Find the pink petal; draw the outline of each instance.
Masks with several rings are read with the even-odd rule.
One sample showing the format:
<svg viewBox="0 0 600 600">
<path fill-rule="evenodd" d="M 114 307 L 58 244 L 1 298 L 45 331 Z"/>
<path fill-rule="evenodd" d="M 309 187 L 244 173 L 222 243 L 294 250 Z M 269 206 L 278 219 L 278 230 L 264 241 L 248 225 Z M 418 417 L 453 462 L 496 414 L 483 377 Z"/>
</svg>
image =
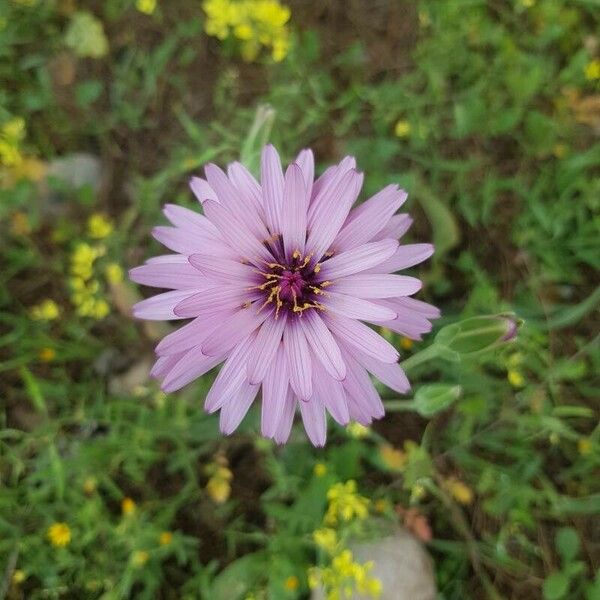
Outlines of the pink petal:
<svg viewBox="0 0 600 600">
<path fill-rule="evenodd" d="M 308 436 L 313 445 L 317 447 L 321 447 L 325 445 L 327 432 L 325 408 L 322 403 L 313 396 L 311 399 L 305 402 L 299 402 L 300 410 L 304 425 Z"/>
<path fill-rule="evenodd" d="M 188 264 L 175 263 L 167 264 L 151 263 L 134 268 L 129 271 L 129 276 L 132 281 L 141 284 L 154 287 L 178 290 L 183 289 L 208 287 L 209 283 L 206 277 L 202 275 L 199 271 Z"/>
<path fill-rule="evenodd" d="M 336 186 L 332 188 L 331 192 L 318 196 L 310 207 L 317 206 L 312 221 L 309 212 L 309 232 L 306 245 L 306 252 L 314 254 L 314 261 L 319 261 L 323 255 L 330 247 L 345 220 L 352 205 L 358 196 L 362 183 L 362 175 L 351 169 L 344 175 Z"/>
<path fill-rule="evenodd" d="M 361 415 L 368 418 L 381 418 L 385 413 L 384 407 L 380 397 L 367 372 L 354 358 L 347 353 L 344 353 L 344 359 L 348 361 L 348 376 L 343 384 L 348 396 L 357 406 Z"/>
<path fill-rule="evenodd" d="M 245 228 L 245 226 L 237 219 L 223 206 L 213 201 L 206 201 L 204 205 L 204 211 L 206 215 L 219 230 L 228 244 L 237 251 L 242 258 L 247 262 L 253 262 L 256 266 L 261 266 L 261 259 L 267 262 L 271 262 L 274 260 L 271 254 L 261 242 Z M 197 252 L 203 253 L 201 248 L 189 253 L 190 254 Z"/>
<path fill-rule="evenodd" d="M 276 352 L 274 358 L 269 365 L 263 382 L 262 393 L 261 430 L 265 437 L 274 437 L 284 412 L 287 393 L 289 386 L 289 380 L 287 362 L 284 349 L 280 342 Z"/>
<path fill-rule="evenodd" d="M 336 281 L 332 287 L 332 291 L 362 298 L 387 298 L 399 296 L 407 296 L 415 293 L 421 289 L 423 283 L 418 279 L 413 277 L 390 274 L 365 274 L 361 273 L 356 275 L 352 275 Z"/>
<path fill-rule="evenodd" d="M 192 348 L 187 352 L 183 356 L 177 363 L 168 373 L 162 382 L 161 389 L 166 392 L 172 392 L 178 390 L 197 378 L 203 375 L 223 361 L 224 356 L 206 356 L 201 353 L 199 345 Z"/>
<path fill-rule="evenodd" d="M 244 165 L 239 162 L 234 162 L 228 166 L 228 176 L 238 190 L 243 196 L 245 200 L 253 205 L 258 214 L 264 217 L 264 211 L 262 207 L 262 194 L 260 186 L 253 176 Z"/>
<path fill-rule="evenodd" d="M 425 302 L 416 299 L 405 297 L 400 297 L 389 300 L 388 302 L 393 302 L 395 311 L 401 311 L 403 308 L 406 312 L 404 314 L 415 312 L 429 319 L 438 319 L 441 315 L 440 310 L 434 306 Z"/>
<path fill-rule="evenodd" d="M 137 303 L 132 308 L 132 313 L 134 317 L 148 320 L 174 320 L 183 318 L 174 313 L 175 306 L 184 299 L 201 290 L 189 289 L 187 290 L 178 290 L 167 292 L 153 296 Z"/>
<path fill-rule="evenodd" d="M 243 201 L 242 197 L 237 189 L 229 180 L 225 174 L 220 168 L 213 164 L 208 164 L 205 168 L 205 172 L 209 183 L 216 193 L 221 204 L 225 206 L 245 227 L 250 232 L 260 241 L 265 240 L 270 237 L 269 233 L 255 206 L 251 203 Z"/>
<path fill-rule="evenodd" d="M 277 429 L 273 438 L 277 444 L 283 444 L 287 442 L 290 434 L 293 422 L 297 401 L 290 387 L 286 395 L 282 413 L 277 425 Z"/>
<path fill-rule="evenodd" d="M 225 362 L 214 382 L 206 397 L 204 409 L 208 412 L 211 413 L 220 408 L 227 402 L 236 395 L 242 384 L 246 379 L 246 372 L 247 364 L 256 336 L 253 332 L 235 348 Z"/>
<path fill-rule="evenodd" d="M 189 258 L 189 263 L 197 270 L 201 272 L 212 280 L 217 282 L 233 284 L 241 284 L 251 286 L 257 281 L 256 270 L 252 267 L 231 259 L 212 256 L 204 254 L 192 254 Z"/>
<path fill-rule="evenodd" d="M 320 177 L 313 183 L 311 198 L 311 211 L 314 210 L 313 206 L 313 202 L 322 195 L 325 191 L 330 190 L 338 184 L 343 175 L 352 169 L 356 169 L 356 162 L 354 158 L 355 157 L 347 156 L 337 165 L 332 166 L 326 169 Z M 309 215 L 309 218 L 312 214 L 312 211 Z"/>
<path fill-rule="evenodd" d="M 321 301 L 327 309 L 333 313 L 353 319 L 357 319 L 375 323 L 392 320 L 397 317 L 397 313 L 391 308 L 362 299 L 327 291 L 327 295 Z"/>
<path fill-rule="evenodd" d="M 325 315 L 324 318 L 329 328 L 337 339 L 343 344 L 355 347 L 367 354 L 385 363 L 395 363 L 399 358 L 399 353 L 389 342 L 370 328 L 359 321 L 339 316 L 333 316 Z"/>
<path fill-rule="evenodd" d="M 263 203 L 265 211 L 265 216 L 267 225 L 272 234 L 279 234 L 282 230 L 282 211 L 284 179 L 280 158 L 275 148 L 269 144 L 263 149 L 261 163 L 261 182 L 263 193 Z"/>
<path fill-rule="evenodd" d="M 201 204 L 208 200 L 213 200 L 218 202 L 217 196 L 208 183 L 208 182 L 201 178 L 193 176 L 190 180 L 189 184 L 192 191 L 198 200 Z"/>
<path fill-rule="evenodd" d="M 207 355 L 214 356 L 223 354 L 231 349 L 240 341 L 261 325 L 262 322 L 272 314 L 268 311 L 264 310 L 257 314 L 255 305 L 241 310 L 222 323 L 222 326 L 213 333 L 201 344 L 202 352 Z"/>
<path fill-rule="evenodd" d="M 164 356 L 176 354 L 180 354 L 201 343 L 215 330 L 219 327 L 221 322 L 234 314 L 234 310 L 226 310 L 208 318 L 202 317 L 195 319 L 164 337 L 155 348 L 157 355 Z"/>
<path fill-rule="evenodd" d="M 194 231 L 166 226 L 158 226 L 153 228 L 152 235 L 159 242 L 172 251 L 188 255 L 197 252 L 209 251 L 214 246 L 220 243 L 221 247 L 224 242 L 217 236 L 206 232 L 203 234 L 198 231 Z"/>
<path fill-rule="evenodd" d="M 271 318 L 266 320 L 262 325 L 257 335 L 253 350 L 248 362 L 247 369 L 247 375 L 250 383 L 259 383 L 263 380 L 279 346 L 287 320 L 287 313 L 283 313 L 277 318 Z"/>
<path fill-rule="evenodd" d="M 292 319 L 288 322 L 288 326 L 285 328 L 283 337 L 290 377 L 290 383 L 294 391 L 302 401 L 307 401 L 312 395 L 312 364 L 309 346 L 303 331 L 300 325 Z"/>
<path fill-rule="evenodd" d="M 382 229 L 371 239 L 375 241 L 388 238 L 397 239 L 401 238 L 410 228 L 414 220 L 406 213 L 403 213 L 392 216 Z"/>
<path fill-rule="evenodd" d="M 164 378 L 167 374 L 179 361 L 186 352 L 181 352 L 167 356 L 159 356 L 155 362 L 150 372 L 150 377 L 160 380 Z"/>
<path fill-rule="evenodd" d="M 346 375 L 346 366 L 344 362 L 338 345 L 333 336 L 319 315 L 312 311 L 307 311 L 298 321 L 303 331 L 310 348 L 329 374 L 334 378 L 340 381 L 344 379 Z"/>
<path fill-rule="evenodd" d="M 184 264 L 188 263 L 188 257 L 183 254 L 168 254 L 164 255 L 159 255 L 151 257 L 146 260 L 146 264 L 172 264 L 176 263 L 180 264 Z"/>
<path fill-rule="evenodd" d="M 348 352 L 364 367 L 388 387 L 400 393 L 405 393 L 409 391 L 411 387 L 409 381 L 404 372 L 398 363 L 387 364 L 383 363 L 352 347 L 346 346 Z"/>
<path fill-rule="evenodd" d="M 292 163 L 288 168 L 285 175 L 284 188 L 284 198 L 281 215 L 282 221 L 282 234 L 285 253 L 289 260 L 295 251 L 299 251 L 302 256 L 304 252 L 307 219 L 306 212 L 308 199 L 307 194 L 307 190 L 302 173 L 298 165 Z"/>
<path fill-rule="evenodd" d="M 315 396 L 321 401 L 332 416 L 340 425 L 345 425 L 349 422 L 350 417 L 346 400 L 346 395 L 342 383 L 329 375 L 318 361 L 315 361 L 314 366 L 315 371 L 313 380 L 314 392 Z"/>
<path fill-rule="evenodd" d="M 319 274 L 319 280 L 333 280 L 340 279 L 365 270 L 375 266 L 391 257 L 396 251 L 398 244 L 397 240 L 388 239 L 375 242 L 367 243 L 337 255 L 323 262 Z"/>
<path fill-rule="evenodd" d="M 308 149 L 303 149 L 298 155 L 294 161 L 301 169 L 307 190 L 311 191 L 314 181 L 314 156 L 312 150 Z"/>
<path fill-rule="evenodd" d="M 203 290 L 190 296 L 179 303 L 174 309 L 174 313 L 179 316 L 185 318 L 204 317 L 218 313 L 228 309 L 242 308 L 245 302 L 252 297 L 245 288 L 237 286 L 215 286 Z"/>
<path fill-rule="evenodd" d="M 221 239 L 218 231 L 210 221 L 203 215 L 199 214 L 192 210 L 173 204 L 166 204 L 163 209 L 163 212 L 167 218 L 174 226 L 188 231 L 193 234 L 212 237 Z"/>
<path fill-rule="evenodd" d="M 259 389 L 260 385 L 252 385 L 247 382 L 243 382 L 236 397 L 229 400 L 221 409 L 219 423 L 221 432 L 226 435 L 230 435 L 237 428 L 249 409 Z"/>
<path fill-rule="evenodd" d="M 407 194 L 402 190 L 398 190 L 396 185 L 390 185 L 351 211 L 345 224 L 335 240 L 332 248 L 338 253 L 359 246 L 368 242 L 381 230 L 407 198 Z"/>
<path fill-rule="evenodd" d="M 368 273 L 391 273 L 414 266 L 428 259 L 434 253 L 434 245 L 425 243 L 423 244 L 417 244 L 401 245 L 391 257 L 375 266 L 368 269 Z"/>
</svg>

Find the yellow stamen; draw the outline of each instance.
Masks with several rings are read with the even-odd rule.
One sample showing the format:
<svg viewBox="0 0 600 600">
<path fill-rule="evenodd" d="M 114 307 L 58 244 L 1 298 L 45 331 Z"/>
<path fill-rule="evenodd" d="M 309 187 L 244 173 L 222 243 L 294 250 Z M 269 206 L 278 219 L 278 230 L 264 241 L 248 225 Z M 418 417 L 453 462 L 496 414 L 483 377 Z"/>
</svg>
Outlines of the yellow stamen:
<svg viewBox="0 0 600 600">
<path fill-rule="evenodd" d="M 333 284 L 333 282 L 331 281 L 325 280 L 327 281 L 322 282 L 319 284 L 321 288 L 327 287 Z"/>
<path fill-rule="evenodd" d="M 292 257 L 293 259 L 297 259 L 301 257 L 301 253 L 296 249 L 293 253 Z"/>
<path fill-rule="evenodd" d="M 319 263 L 317 263 L 313 271 L 315 273 L 319 273 L 321 269 L 321 264 Z"/>
</svg>

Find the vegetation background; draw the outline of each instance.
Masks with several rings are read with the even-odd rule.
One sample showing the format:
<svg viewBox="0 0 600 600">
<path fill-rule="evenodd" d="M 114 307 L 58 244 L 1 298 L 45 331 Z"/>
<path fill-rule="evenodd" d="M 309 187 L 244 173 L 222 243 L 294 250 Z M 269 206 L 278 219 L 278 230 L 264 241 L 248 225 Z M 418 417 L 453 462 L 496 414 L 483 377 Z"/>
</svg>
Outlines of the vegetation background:
<svg viewBox="0 0 600 600">
<path fill-rule="evenodd" d="M 594 0 L 290 0 L 286 5 L 260 0 L 3 0 L 0 13 L 0 598 L 124 598 L 289 599 L 310 597 L 309 586 L 323 581 L 332 600 L 339 586 L 356 586 L 378 597 L 368 566 L 353 562 L 344 551 L 349 539 L 376 537 L 382 524 L 403 523 L 429 547 L 440 598 L 600 599 L 598 371 L 600 96 L 599 6 Z M 408 239 L 436 242 L 437 254 L 418 273 L 426 283 L 421 297 L 443 308 L 439 326 L 475 315 L 513 311 L 525 321 L 517 341 L 475 359 L 429 361 L 410 370 L 416 389 L 429 382 L 461 387 L 461 395 L 435 405 L 400 404 L 371 429 L 331 427 L 327 449 L 313 450 L 299 429 L 285 448 L 259 439 L 257 414 L 251 412 L 236 435 L 225 439 L 201 408 L 210 377 L 166 397 L 147 376 L 154 344 L 170 327 L 132 321 L 128 308 L 146 290 L 130 285 L 122 274 L 159 250 L 148 234 L 166 201 L 195 206 L 186 182 L 208 160 L 224 164 L 243 154 L 248 161 L 271 125 L 270 138 L 288 160 L 305 145 L 315 149 L 320 170 L 349 152 L 366 174 L 366 194 L 394 181 L 409 190 L 408 209 L 416 220 Z M 388 333 L 407 358 L 429 345 L 435 334 L 416 342 Z"/>
</svg>

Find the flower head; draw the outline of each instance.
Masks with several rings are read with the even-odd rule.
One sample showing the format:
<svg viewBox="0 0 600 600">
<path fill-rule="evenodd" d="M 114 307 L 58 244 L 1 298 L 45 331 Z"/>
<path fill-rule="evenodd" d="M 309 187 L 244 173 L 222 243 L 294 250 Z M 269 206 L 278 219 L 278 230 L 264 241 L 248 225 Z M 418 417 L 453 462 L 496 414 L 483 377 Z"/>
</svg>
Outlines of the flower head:
<svg viewBox="0 0 600 600">
<path fill-rule="evenodd" d="M 134 282 L 171 290 L 134 305 L 135 317 L 153 320 L 193 319 L 163 339 L 156 348 L 158 359 L 152 371 L 166 392 L 177 390 L 224 361 L 204 406 L 209 413 L 220 409 L 220 429 L 227 435 L 235 430 L 262 388 L 262 434 L 282 444 L 288 439 L 297 407 L 313 445 L 324 445 L 326 437 L 326 410 L 342 426 L 353 420 L 366 426 L 384 415 L 384 407 L 368 372 L 399 393 L 406 393 L 411 386 L 398 363 L 399 354 L 391 344 L 362 321 L 379 325 L 416 340 L 431 329 L 430 320 L 439 317 L 437 308 L 409 297 L 422 287 L 418 279 L 393 273 L 426 260 L 434 250 L 430 244 L 399 245 L 398 240 L 412 223 L 407 214 L 395 214 L 406 198 L 406 193 L 391 184 L 354 209 L 363 181 L 353 158 L 347 157 L 313 182 L 314 166 L 312 151 L 304 149 L 284 173 L 277 151 L 270 145 L 263 150 L 260 185 L 241 163 L 230 164 L 226 174 L 214 164 L 205 167 L 206 179 L 192 177 L 191 188 L 202 205 L 204 215 L 170 204 L 163 211 L 174 227 L 155 227 L 153 236 L 173 252 L 153 259 L 129 272 Z"/>
<path fill-rule="evenodd" d="M 57 547 L 62 547 L 66 546 L 70 543 L 71 539 L 71 531 L 69 527 L 66 523 L 62 522 L 54 522 L 49 528 L 47 532 L 47 536 L 51 544 Z"/>
</svg>

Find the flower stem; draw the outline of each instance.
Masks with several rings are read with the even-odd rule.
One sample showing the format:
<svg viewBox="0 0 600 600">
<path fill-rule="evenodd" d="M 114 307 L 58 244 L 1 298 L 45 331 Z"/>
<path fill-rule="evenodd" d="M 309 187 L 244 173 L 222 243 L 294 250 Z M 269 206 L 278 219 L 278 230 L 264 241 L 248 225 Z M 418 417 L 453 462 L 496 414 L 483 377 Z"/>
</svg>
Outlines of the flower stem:
<svg viewBox="0 0 600 600">
<path fill-rule="evenodd" d="M 417 366 L 423 363 L 433 359 L 438 356 L 438 349 L 435 343 L 404 360 L 400 362 L 400 365 L 405 372 L 407 372 L 413 369 Z"/>
</svg>

